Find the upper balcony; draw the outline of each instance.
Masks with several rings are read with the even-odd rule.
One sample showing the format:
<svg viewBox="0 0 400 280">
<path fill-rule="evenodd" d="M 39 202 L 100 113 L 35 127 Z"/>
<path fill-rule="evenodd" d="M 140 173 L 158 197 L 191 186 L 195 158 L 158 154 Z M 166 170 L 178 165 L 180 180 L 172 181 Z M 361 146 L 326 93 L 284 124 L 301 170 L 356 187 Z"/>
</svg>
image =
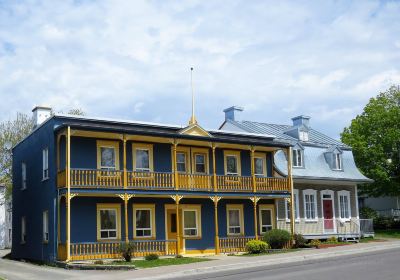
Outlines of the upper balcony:
<svg viewBox="0 0 400 280">
<path fill-rule="evenodd" d="M 289 145 L 273 141 L 265 136 L 215 131 L 207 132 L 196 126 L 181 129 L 173 128 L 175 132 L 166 134 L 163 130 L 161 136 L 156 134 L 161 131 L 153 130 L 139 133 L 120 128 L 123 132 L 111 132 L 109 127 L 96 130 L 77 128 L 72 125 L 59 128 L 57 140 L 57 184 L 59 188 L 102 189 L 171 190 L 213 192 L 248 192 L 252 193 L 289 192 L 291 187 L 290 177 L 281 177 L 274 169 L 273 156 L 276 151 L 281 150 L 288 152 Z M 160 130 L 165 128 L 156 127 Z"/>
</svg>

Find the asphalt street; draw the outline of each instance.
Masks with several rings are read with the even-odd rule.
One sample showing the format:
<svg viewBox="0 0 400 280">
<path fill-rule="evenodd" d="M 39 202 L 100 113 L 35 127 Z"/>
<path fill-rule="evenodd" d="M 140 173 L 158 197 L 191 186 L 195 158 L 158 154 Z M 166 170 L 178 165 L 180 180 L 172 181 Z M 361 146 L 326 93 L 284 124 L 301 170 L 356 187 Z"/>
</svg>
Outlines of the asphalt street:
<svg viewBox="0 0 400 280">
<path fill-rule="evenodd" d="M 311 261 L 308 263 L 300 263 L 278 266 L 272 266 L 236 270 L 185 277 L 174 279 L 181 279 L 202 280 L 208 279 L 223 280 L 227 279 L 232 280 L 254 280 L 261 279 L 276 280 L 280 279 L 311 280 L 400 280 L 400 250 L 396 249 L 369 253 L 361 255 L 345 256 L 323 260 Z"/>
</svg>

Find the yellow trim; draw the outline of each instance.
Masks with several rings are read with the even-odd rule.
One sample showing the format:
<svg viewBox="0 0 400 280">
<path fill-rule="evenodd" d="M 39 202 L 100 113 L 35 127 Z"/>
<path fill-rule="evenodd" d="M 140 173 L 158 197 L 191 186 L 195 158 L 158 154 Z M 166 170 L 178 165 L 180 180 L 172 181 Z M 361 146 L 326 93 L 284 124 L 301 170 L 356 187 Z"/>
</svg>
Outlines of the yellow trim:
<svg viewBox="0 0 400 280">
<path fill-rule="evenodd" d="M 101 163 L 101 149 L 102 147 L 109 148 L 113 148 L 115 151 L 115 170 L 119 170 L 119 142 L 117 141 L 113 141 L 97 140 L 97 169 L 101 169 L 102 168 Z"/>
<path fill-rule="evenodd" d="M 155 211 L 155 204 L 143 204 L 139 203 L 139 204 L 134 203 L 133 206 L 133 233 L 134 239 L 149 239 L 156 238 L 156 225 L 155 218 L 156 220 Z M 138 210 L 150 210 L 151 224 L 151 236 L 147 236 L 139 237 L 136 234 L 136 211 Z"/>
<path fill-rule="evenodd" d="M 192 167 L 192 174 L 209 174 L 209 150 L 206 148 L 191 148 Z M 196 173 L 196 168 L 195 164 L 196 164 L 195 160 L 195 156 L 199 154 L 201 155 L 205 155 L 205 173 Z"/>
<path fill-rule="evenodd" d="M 97 225 L 97 240 L 100 241 L 116 241 L 121 240 L 121 205 L 117 203 L 97 203 L 96 205 Z M 116 210 L 117 216 L 117 220 L 116 229 L 117 231 L 116 238 L 101 238 L 100 230 L 101 228 L 100 214 L 100 210 L 109 210 L 107 209 Z"/>
<path fill-rule="evenodd" d="M 227 228 L 227 235 L 230 236 L 244 236 L 244 219 L 243 204 L 227 204 L 226 206 L 226 210 Z M 235 234 L 229 233 L 229 211 L 232 210 L 239 210 L 239 216 L 240 228 L 240 232 L 239 234 Z"/>
<path fill-rule="evenodd" d="M 190 125 L 186 127 L 179 131 L 179 134 L 181 134 L 195 136 L 212 137 L 209 133 L 197 124 L 190 124 Z"/>
<path fill-rule="evenodd" d="M 148 150 L 149 152 L 149 166 L 150 172 L 152 172 L 154 171 L 153 158 L 153 144 L 145 143 L 139 143 L 135 142 L 133 143 L 132 144 L 132 150 L 133 156 L 132 154 L 133 162 L 133 170 L 136 171 L 136 151 L 137 149 L 142 150 Z"/>
<path fill-rule="evenodd" d="M 238 176 L 241 176 L 241 164 L 240 151 L 228 150 L 224 150 L 224 167 L 225 175 L 229 175 L 227 173 L 227 156 L 235 156 L 237 159 L 237 168 Z"/>
<path fill-rule="evenodd" d="M 271 210 L 271 215 L 272 229 L 275 229 L 276 227 L 276 220 L 275 209 L 275 205 L 273 204 L 259 204 L 259 208 L 258 211 L 259 215 L 258 220 L 258 226 L 259 230 L 258 231 L 260 235 L 262 235 L 266 232 L 262 232 L 262 218 L 261 211 L 264 210 Z"/>
<path fill-rule="evenodd" d="M 202 238 L 201 221 L 201 205 L 183 204 L 182 205 L 181 203 L 180 208 L 182 212 L 182 234 L 185 239 L 200 239 Z M 185 231 L 184 224 L 184 215 L 185 211 L 195 211 L 196 215 L 196 223 L 197 235 L 194 236 L 190 235 L 185 235 L 184 229 Z"/>
<path fill-rule="evenodd" d="M 187 254 L 215 254 L 215 249 L 205 249 L 201 250 L 188 250 L 184 253 Z"/>
<path fill-rule="evenodd" d="M 259 158 L 261 158 L 263 162 L 263 174 L 257 174 L 255 173 L 256 171 L 256 166 L 254 161 L 254 173 L 254 174 L 260 176 L 260 175 L 265 176 L 267 176 L 267 172 L 266 163 L 267 165 L 266 155 L 265 153 L 255 152 L 254 155 L 254 159 Z"/>
</svg>

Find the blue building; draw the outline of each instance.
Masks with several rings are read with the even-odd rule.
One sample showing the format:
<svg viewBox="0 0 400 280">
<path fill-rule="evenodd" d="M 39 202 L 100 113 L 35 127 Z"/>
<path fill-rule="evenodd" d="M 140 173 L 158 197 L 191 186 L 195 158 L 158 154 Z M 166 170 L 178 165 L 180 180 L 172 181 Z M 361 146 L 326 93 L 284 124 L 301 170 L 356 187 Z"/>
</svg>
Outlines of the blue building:
<svg viewBox="0 0 400 280">
<path fill-rule="evenodd" d="M 57 260 L 71 261 L 76 260 L 120 257 L 116 249 L 124 242 L 136 243 L 135 257 L 153 253 L 167 255 L 201 253 L 224 253 L 244 249 L 246 242 L 279 225 L 276 218 L 277 206 L 293 201 L 291 170 L 291 143 L 283 141 L 272 134 L 241 131 L 205 130 L 199 126 L 193 116 L 187 127 L 180 126 L 64 115 L 50 115 L 50 108 L 38 107 L 33 110 L 36 126 L 30 135 L 13 148 L 13 238 L 12 257 L 49 262 Z M 286 155 L 286 167 L 283 160 L 275 162 Z M 294 222 L 287 228 L 293 232 Z"/>
<path fill-rule="evenodd" d="M 373 182 L 364 176 L 357 168 L 350 147 L 312 128 L 310 124 L 310 116 L 299 116 L 292 118 L 292 124 L 273 124 L 261 122 L 248 121 L 241 119 L 243 108 L 234 106 L 225 110 L 225 120 L 219 129 L 241 133 L 245 132 L 266 135 L 275 135 L 275 141 L 288 143 L 292 148 L 292 160 L 293 193 L 295 224 L 295 232 L 303 234 L 308 239 L 321 239 L 333 236 L 349 239 L 357 239 L 360 235 L 360 229 L 365 229 L 367 234 L 371 234 L 372 226 L 371 221 L 359 220 L 357 185 Z M 289 229 L 291 210 L 286 200 L 275 200 L 277 214 L 276 221 L 279 228 Z M 274 172 L 273 176 L 281 176 L 286 177 L 288 173 L 288 155 L 278 150 L 273 156 Z"/>
</svg>

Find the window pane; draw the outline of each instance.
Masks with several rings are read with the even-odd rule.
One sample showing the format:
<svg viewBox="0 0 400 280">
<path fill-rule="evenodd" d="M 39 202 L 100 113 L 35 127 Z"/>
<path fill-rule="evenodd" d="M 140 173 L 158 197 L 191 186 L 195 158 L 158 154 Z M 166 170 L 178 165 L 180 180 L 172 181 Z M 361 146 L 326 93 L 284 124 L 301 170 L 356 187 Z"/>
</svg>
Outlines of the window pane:
<svg viewBox="0 0 400 280">
<path fill-rule="evenodd" d="M 149 152 L 148 150 L 136 149 L 136 168 L 139 169 L 149 169 Z"/>
<path fill-rule="evenodd" d="M 151 211 L 149 210 L 136 210 L 136 228 L 151 228 Z"/>
<path fill-rule="evenodd" d="M 182 153 L 177 153 L 177 168 L 178 172 L 186 172 L 186 154 Z"/>
<path fill-rule="evenodd" d="M 255 158 L 254 161 L 255 170 L 255 174 L 259 175 L 263 175 L 264 173 L 264 167 L 263 169 L 264 162 L 262 158 Z"/>
<path fill-rule="evenodd" d="M 196 154 L 195 157 L 195 163 L 196 173 L 206 173 L 205 162 L 205 155 L 201 154 Z"/>
<path fill-rule="evenodd" d="M 226 159 L 227 169 L 227 173 L 232 174 L 236 174 L 238 173 L 237 168 L 237 160 L 236 156 L 227 156 Z"/>
<path fill-rule="evenodd" d="M 101 167 L 111 168 L 115 168 L 115 150 L 114 148 L 106 147 L 101 147 Z"/>
<path fill-rule="evenodd" d="M 238 226 L 240 227 L 239 210 L 229 210 L 229 226 Z"/>
<path fill-rule="evenodd" d="M 194 211 L 184 211 L 184 228 L 196 228 L 196 212 Z"/>
<path fill-rule="evenodd" d="M 100 210 L 101 228 L 101 230 L 110 229 L 116 230 L 116 211 L 114 210 Z"/>
<path fill-rule="evenodd" d="M 262 226 L 267 226 L 272 225 L 271 216 L 271 210 L 262 210 L 261 213 L 261 218 Z"/>
</svg>

